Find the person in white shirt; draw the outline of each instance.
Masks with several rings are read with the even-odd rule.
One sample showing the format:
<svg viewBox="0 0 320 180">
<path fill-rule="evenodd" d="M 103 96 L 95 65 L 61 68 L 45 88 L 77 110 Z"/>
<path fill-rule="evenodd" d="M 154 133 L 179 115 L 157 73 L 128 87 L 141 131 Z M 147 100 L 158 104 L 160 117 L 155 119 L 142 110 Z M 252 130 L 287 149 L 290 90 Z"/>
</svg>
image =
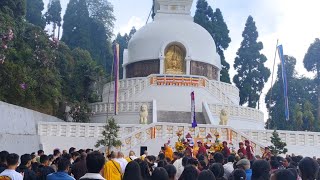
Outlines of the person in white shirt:
<svg viewBox="0 0 320 180">
<path fill-rule="evenodd" d="M 227 160 L 228 160 L 228 163 L 227 163 L 223 165 L 224 169 L 224 176 L 227 180 L 228 178 L 233 171 L 234 169 L 233 164 L 235 160 L 235 156 L 234 155 L 230 155 Z"/>
<path fill-rule="evenodd" d="M 122 174 L 124 174 L 126 166 L 127 166 L 128 162 L 124 157 L 124 154 L 122 152 L 118 152 L 117 159 L 114 160 L 117 161 L 120 165 L 122 172 Z"/>
<path fill-rule="evenodd" d="M 18 166 L 19 160 L 19 156 L 17 154 L 11 153 L 13 154 L 9 154 L 6 159 L 7 163 L 7 169 L 3 171 L 0 175 L 1 176 L 6 176 L 11 178 L 11 180 L 23 180 L 23 175 L 17 172 L 16 173 L 16 169 Z"/>
<path fill-rule="evenodd" d="M 182 164 L 182 155 L 183 157 L 182 153 L 178 153 L 177 155 L 177 159 L 176 160 L 173 164 L 174 165 L 176 169 L 176 173 L 175 180 L 178 180 L 180 177 L 184 169 L 184 166 Z"/>
</svg>

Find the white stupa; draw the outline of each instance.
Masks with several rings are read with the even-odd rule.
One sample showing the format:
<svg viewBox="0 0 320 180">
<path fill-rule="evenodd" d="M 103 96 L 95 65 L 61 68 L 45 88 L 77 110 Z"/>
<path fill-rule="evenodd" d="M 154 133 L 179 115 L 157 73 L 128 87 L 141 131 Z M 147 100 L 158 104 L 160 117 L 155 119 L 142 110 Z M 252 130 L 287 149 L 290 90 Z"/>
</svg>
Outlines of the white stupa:
<svg viewBox="0 0 320 180">
<path fill-rule="evenodd" d="M 230 126 L 239 129 L 264 129 L 264 124 L 263 113 L 256 109 L 239 106 L 239 90 L 231 84 L 220 82 L 221 61 L 219 56 L 216 51 L 215 42 L 209 33 L 201 26 L 193 22 L 193 18 L 190 11 L 193 0 L 156 0 L 154 21 L 146 25 L 136 32 L 129 43 L 128 49 L 124 50 L 123 69 L 123 78 L 120 82 L 119 91 L 119 109 L 118 113 L 114 118 L 121 124 L 140 124 L 140 117 L 146 116 L 147 123 L 159 122 L 178 123 L 191 123 L 191 112 L 190 93 L 194 90 L 196 105 L 196 119 L 199 124 L 221 124 Z M 103 102 L 92 104 L 91 107 L 95 115 L 91 118 L 95 122 L 105 122 L 108 113 L 110 118 L 114 111 L 114 83 L 109 83 L 104 86 L 103 95 Z"/>
</svg>

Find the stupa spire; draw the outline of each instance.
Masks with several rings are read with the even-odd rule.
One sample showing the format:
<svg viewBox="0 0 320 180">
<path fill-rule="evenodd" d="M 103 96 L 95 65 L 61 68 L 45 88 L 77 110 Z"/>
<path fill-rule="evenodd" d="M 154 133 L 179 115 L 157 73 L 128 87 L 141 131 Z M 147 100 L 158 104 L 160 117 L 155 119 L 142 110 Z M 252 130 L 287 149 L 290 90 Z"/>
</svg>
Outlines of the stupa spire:
<svg viewBox="0 0 320 180">
<path fill-rule="evenodd" d="M 155 0 L 154 7 L 154 13 L 156 14 L 160 13 L 167 14 L 181 14 L 190 15 L 191 13 L 191 9 L 193 1 L 194 0 Z"/>
</svg>

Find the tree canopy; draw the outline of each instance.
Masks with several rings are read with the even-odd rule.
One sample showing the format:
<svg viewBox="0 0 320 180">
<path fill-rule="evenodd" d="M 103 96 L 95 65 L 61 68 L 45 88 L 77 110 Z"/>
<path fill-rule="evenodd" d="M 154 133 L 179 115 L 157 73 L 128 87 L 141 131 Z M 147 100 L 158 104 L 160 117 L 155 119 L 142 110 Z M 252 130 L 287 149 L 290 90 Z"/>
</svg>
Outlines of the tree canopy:
<svg viewBox="0 0 320 180">
<path fill-rule="evenodd" d="M 46 22 L 45 24 L 45 19 L 42 14 L 42 12 L 44 8 L 44 4 L 42 0 L 26 0 L 26 20 L 31 23 L 44 29 Z"/>
</svg>

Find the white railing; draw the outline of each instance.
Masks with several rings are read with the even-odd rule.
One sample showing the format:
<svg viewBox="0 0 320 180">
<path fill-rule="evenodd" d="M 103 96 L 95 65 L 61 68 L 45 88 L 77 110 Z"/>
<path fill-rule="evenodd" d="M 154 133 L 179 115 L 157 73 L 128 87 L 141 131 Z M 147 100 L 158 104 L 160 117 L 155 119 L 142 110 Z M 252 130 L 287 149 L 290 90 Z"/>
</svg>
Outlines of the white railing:
<svg viewBox="0 0 320 180">
<path fill-rule="evenodd" d="M 127 89 L 135 85 L 141 81 L 145 79 L 145 77 L 141 77 L 139 78 L 135 78 L 123 79 L 119 80 L 119 89 Z M 106 95 L 109 91 L 109 89 L 112 93 L 115 89 L 114 85 L 114 81 L 113 80 L 110 84 L 110 82 L 104 85 L 104 92 Z M 111 84 L 111 88 L 110 86 Z"/>
<path fill-rule="evenodd" d="M 315 132 L 295 131 L 289 131 L 277 130 L 282 141 L 286 142 L 288 144 L 286 145 L 291 145 L 296 146 L 294 145 L 301 146 L 315 146 L 320 145 L 320 133 Z M 272 135 L 273 131 L 274 130 L 243 130 L 243 132 L 249 136 L 249 137 L 258 141 L 262 143 L 270 145 L 270 139 Z"/>
<path fill-rule="evenodd" d="M 228 96 L 231 96 L 232 98 L 237 100 L 238 103 L 240 100 L 239 93 L 239 89 L 235 86 L 231 84 L 218 81 L 212 80 L 210 80 L 211 84 L 212 84 L 217 88 L 221 90 L 222 92 Z"/>
<path fill-rule="evenodd" d="M 222 109 L 224 109 L 227 113 L 229 117 L 235 117 L 251 119 L 252 120 L 261 122 L 264 120 L 264 116 L 262 111 L 252 108 L 238 106 L 222 104 L 209 104 L 209 108 L 212 114 L 212 115 L 216 115 L 219 116 L 221 112 Z"/>
<path fill-rule="evenodd" d="M 119 102 L 118 106 L 119 106 L 118 112 L 122 112 L 126 113 L 131 112 L 136 112 L 136 113 L 140 112 L 141 105 L 146 104 L 149 112 L 152 112 L 152 105 L 153 107 L 152 101 L 148 102 L 130 102 L 127 101 L 123 102 Z M 108 113 L 106 112 L 113 113 L 114 111 L 114 102 L 106 103 L 108 102 L 98 102 L 100 103 L 95 103 L 89 104 L 89 106 L 92 111 L 92 113 L 96 114 L 97 113 Z"/>
<path fill-rule="evenodd" d="M 124 101 L 128 100 L 138 94 L 142 92 L 146 87 L 150 86 L 150 82 L 149 78 L 146 78 L 138 82 L 133 86 L 128 88 L 129 89 L 122 91 L 124 92 L 120 92 L 119 97 L 120 101 Z"/>
</svg>

